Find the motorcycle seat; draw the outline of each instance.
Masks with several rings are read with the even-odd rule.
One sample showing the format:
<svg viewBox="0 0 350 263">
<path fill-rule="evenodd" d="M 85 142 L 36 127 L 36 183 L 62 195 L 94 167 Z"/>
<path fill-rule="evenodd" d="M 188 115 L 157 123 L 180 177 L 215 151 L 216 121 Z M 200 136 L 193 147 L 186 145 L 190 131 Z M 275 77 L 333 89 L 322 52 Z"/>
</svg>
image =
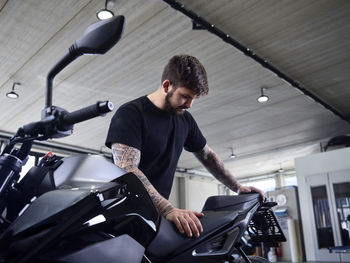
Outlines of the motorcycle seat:
<svg viewBox="0 0 350 263">
<path fill-rule="evenodd" d="M 249 209 L 252 203 L 254 203 L 258 200 L 260 200 L 260 195 L 257 193 L 248 193 L 250 194 L 245 194 L 229 196 L 228 195 L 214 196 L 209 197 L 206 201 L 203 208 L 203 211 L 216 210 L 214 211 L 223 210 L 242 210 Z"/>
<path fill-rule="evenodd" d="M 167 257 L 172 256 L 194 246 L 199 243 L 205 239 L 210 235 L 225 228 L 229 227 L 232 222 L 236 219 L 238 215 L 238 211 L 204 211 L 204 216 L 200 220 L 203 227 L 203 231 L 199 238 L 194 237 L 190 238 L 185 235 L 187 234 L 181 234 L 177 229 L 175 225 L 167 220 L 163 216 L 161 218 L 157 234 L 150 244 L 147 249 L 147 253 L 151 260 L 153 258 L 161 259 Z"/>
</svg>

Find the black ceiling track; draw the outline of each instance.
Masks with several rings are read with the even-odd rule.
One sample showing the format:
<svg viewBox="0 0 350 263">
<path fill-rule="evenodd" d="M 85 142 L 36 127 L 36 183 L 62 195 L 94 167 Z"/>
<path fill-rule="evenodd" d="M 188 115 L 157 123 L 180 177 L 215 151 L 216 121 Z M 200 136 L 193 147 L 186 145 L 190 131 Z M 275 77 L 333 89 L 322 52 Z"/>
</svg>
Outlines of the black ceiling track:
<svg viewBox="0 0 350 263">
<path fill-rule="evenodd" d="M 193 20 L 193 24 L 196 25 L 197 29 L 203 28 L 220 38 L 227 43 L 231 45 L 242 52 L 247 56 L 251 58 L 262 66 L 270 71 L 276 75 L 281 79 L 301 92 L 305 95 L 309 97 L 317 103 L 321 104 L 325 108 L 341 118 L 342 119 L 350 123 L 350 118 L 348 118 L 336 109 L 303 87 L 296 81 L 287 75 L 271 64 L 265 59 L 255 53 L 250 49 L 240 43 L 229 35 L 218 28 L 213 24 L 209 23 L 209 22 L 192 11 L 186 8 L 183 4 L 178 1 L 172 0 L 162 0 L 176 10 L 180 11 L 182 13 L 188 17 Z"/>
</svg>

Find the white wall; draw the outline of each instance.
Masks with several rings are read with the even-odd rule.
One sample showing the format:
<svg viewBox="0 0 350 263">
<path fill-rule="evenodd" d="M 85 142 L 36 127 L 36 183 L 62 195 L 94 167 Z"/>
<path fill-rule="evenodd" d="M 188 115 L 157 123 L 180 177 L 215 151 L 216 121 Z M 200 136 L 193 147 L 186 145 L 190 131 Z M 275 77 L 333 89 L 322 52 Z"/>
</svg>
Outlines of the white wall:
<svg viewBox="0 0 350 263">
<path fill-rule="evenodd" d="M 206 199 L 210 196 L 217 195 L 219 194 L 218 187 L 218 183 L 209 179 L 194 177 L 193 178 L 188 180 L 188 209 L 195 211 L 201 211 L 205 202 Z"/>
<path fill-rule="evenodd" d="M 206 199 L 210 196 L 215 195 L 219 195 L 219 182 L 215 179 L 207 178 L 200 176 L 185 176 L 182 174 L 176 173 L 172 189 L 169 200 L 175 207 L 197 211 L 201 211 Z"/>
<path fill-rule="evenodd" d="M 178 177 L 174 177 L 173 185 L 171 191 L 169 198 L 169 200 L 173 206 L 180 208 L 179 191 L 179 179 Z"/>
</svg>

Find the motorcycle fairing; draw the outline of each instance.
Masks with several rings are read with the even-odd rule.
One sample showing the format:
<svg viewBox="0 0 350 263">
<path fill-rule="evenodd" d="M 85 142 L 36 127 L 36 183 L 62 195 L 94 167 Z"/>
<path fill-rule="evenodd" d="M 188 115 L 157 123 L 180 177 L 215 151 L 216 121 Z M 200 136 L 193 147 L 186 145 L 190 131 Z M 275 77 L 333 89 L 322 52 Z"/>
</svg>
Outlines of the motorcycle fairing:
<svg viewBox="0 0 350 263">
<path fill-rule="evenodd" d="M 7 231 L 10 231 L 13 236 L 17 235 L 22 232 L 28 231 L 32 228 L 38 227 L 39 225 L 43 225 L 53 217 L 60 213 L 61 213 L 73 206 L 79 206 L 79 202 L 80 202 L 91 194 L 91 192 L 87 190 L 80 190 L 60 189 L 54 191 L 48 192 L 44 194 L 37 199 L 24 211 L 22 215 L 17 218 L 9 228 Z M 98 205 L 97 198 L 94 204 Z"/>
<path fill-rule="evenodd" d="M 57 262 L 64 263 L 92 263 L 101 262 L 101 259 L 103 259 L 103 263 L 130 263 L 141 262 L 145 250 L 146 249 L 128 235 L 122 235 L 117 237 L 100 242 L 89 246 L 83 249 L 69 255 L 60 258 Z"/>
<path fill-rule="evenodd" d="M 131 211 L 139 206 L 149 205 L 143 195 L 148 195 L 141 183 L 133 174 L 128 173 L 118 178 L 120 182 L 110 182 L 93 189 L 59 189 L 45 193 L 36 199 L 11 225 L 0 239 L 7 242 L 1 248 L 0 254 L 14 262 L 31 262 L 37 255 L 48 252 L 40 258 L 46 262 L 53 262 L 56 252 L 60 251 L 59 256 L 66 255 L 65 260 L 73 260 L 64 262 L 76 262 L 73 255 L 87 255 L 98 249 L 105 250 L 99 243 L 114 239 L 106 244 L 119 244 L 124 241 L 135 248 L 135 253 L 130 259 L 144 255 L 144 246 L 127 235 L 118 242 L 113 234 L 123 235 L 126 231 L 125 224 L 130 226 L 137 225 L 134 229 L 143 229 L 144 233 L 148 232 L 148 239 L 154 236 L 155 230 L 155 225 L 153 221 L 147 219 L 136 213 L 120 213 L 121 207 L 127 207 Z M 92 226 L 88 223 L 98 215 L 105 216 L 104 220 Z M 80 236 L 83 240 L 75 240 L 81 245 L 71 248 L 69 240 L 74 240 L 75 236 Z M 24 258 L 18 259 L 15 254 L 27 254 Z M 61 244 L 55 244 L 54 240 L 61 240 Z M 148 215 L 154 216 L 149 208 Z M 126 189 L 126 183 L 131 187 Z M 150 243 L 147 239 L 143 242 Z M 124 260 L 119 262 L 129 262 Z"/>
<path fill-rule="evenodd" d="M 1 249 L 1 254 L 5 254 L 7 258 L 13 258 L 9 262 L 25 262 L 40 252 L 48 246 L 53 245 L 52 242 L 66 231 L 72 226 L 77 224 L 81 225 L 92 212 L 99 208 L 100 202 L 97 195 L 86 190 L 69 190 L 63 189 L 49 192 L 41 196 L 32 203 L 13 223 L 3 234 L 0 239 L 2 241 L 0 245 Z M 16 255 L 21 255 L 21 258 L 16 258 Z"/>
</svg>

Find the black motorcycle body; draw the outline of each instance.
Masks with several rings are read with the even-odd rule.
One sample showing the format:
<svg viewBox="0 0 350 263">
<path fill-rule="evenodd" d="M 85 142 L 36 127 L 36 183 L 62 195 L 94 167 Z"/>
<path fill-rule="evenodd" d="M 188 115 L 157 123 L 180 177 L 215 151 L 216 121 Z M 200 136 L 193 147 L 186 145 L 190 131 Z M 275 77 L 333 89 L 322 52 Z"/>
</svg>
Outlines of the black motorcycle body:
<svg viewBox="0 0 350 263">
<path fill-rule="evenodd" d="M 18 217 L 10 224 L 0 239 L 0 253 L 7 262 L 97 262 L 91 260 L 98 258 L 104 262 L 141 262 L 145 248 L 139 243 L 146 244 L 154 236 L 158 214 L 141 182 L 133 174 L 127 173 L 102 156 L 94 155 L 78 155 L 62 159 L 51 168 L 33 167 L 28 173 L 14 188 L 30 198 L 39 196 L 20 212 Z M 17 207 L 21 199 L 11 199 L 12 207 Z M 45 173 L 40 179 L 29 183 L 40 174 L 42 169 Z"/>
<path fill-rule="evenodd" d="M 31 189 L 31 195 L 39 196 L 27 206 L 0 237 L 0 253 L 7 262 L 94 262 L 98 259 L 102 262 L 167 262 L 236 262 L 233 255 L 239 253 L 244 254 L 240 247 L 240 239 L 253 221 L 250 232 L 257 243 L 265 241 L 272 242 L 283 241 L 284 236 L 275 219 L 268 203 L 262 203 L 258 193 L 233 196 L 213 196 L 208 198 L 203 208 L 204 217 L 200 219 L 204 230 L 199 238 L 191 238 L 179 233 L 173 224 L 159 215 L 142 184 L 134 174 L 125 172 L 104 157 L 96 155 L 78 155 L 60 160 L 49 169 L 43 168 L 46 172 L 40 181 L 29 182 L 40 174 L 40 168 L 34 166 L 28 173 L 15 187 L 26 195 L 30 195 L 29 191 L 24 192 L 24 185 Z"/>
</svg>

